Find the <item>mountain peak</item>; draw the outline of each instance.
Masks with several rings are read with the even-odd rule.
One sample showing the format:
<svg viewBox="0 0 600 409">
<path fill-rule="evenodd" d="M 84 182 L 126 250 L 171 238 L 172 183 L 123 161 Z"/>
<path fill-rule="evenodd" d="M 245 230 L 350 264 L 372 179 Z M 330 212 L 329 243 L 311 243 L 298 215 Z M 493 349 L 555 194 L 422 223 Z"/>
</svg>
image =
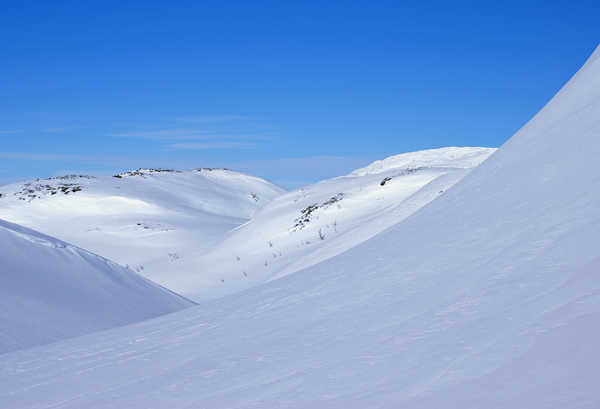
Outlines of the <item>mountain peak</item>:
<svg viewBox="0 0 600 409">
<path fill-rule="evenodd" d="M 378 160 L 365 167 L 354 171 L 349 175 L 356 176 L 363 176 L 369 174 L 381 173 L 393 169 L 443 168 L 454 168 L 463 169 L 475 167 L 493 153 L 495 152 L 496 148 L 479 147 L 446 147 L 444 148 L 430 149 L 400 154 L 388 157 L 382 160 Z"/>
</svg>

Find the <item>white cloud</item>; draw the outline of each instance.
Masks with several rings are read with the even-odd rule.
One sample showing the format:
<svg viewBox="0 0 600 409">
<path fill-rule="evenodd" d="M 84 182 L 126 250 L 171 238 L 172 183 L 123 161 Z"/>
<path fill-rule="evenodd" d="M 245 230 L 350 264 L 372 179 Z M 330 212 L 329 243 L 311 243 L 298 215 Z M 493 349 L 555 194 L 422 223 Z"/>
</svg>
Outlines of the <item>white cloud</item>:
<svg viewBox="0 0 600 409">
<path fill-rule="evenodd" d="M 213 135 L 209 135 L 209 132 L 204 130 L 190 129 L 162 129 L 164 130 L 142 131 L 134 131 L 115 133 L 108 134 L 111 136 L 139 138 L 162 140 L 177 139 L 194 139 L 216 137 Z"/>
<path fill-rule="evenodd" d="M 0 152 L 0 158 L 9 159 L 14 159 L 37 160 L 85 160 L 86 157 L 82 156 L 75 155 L 55 154 L 44 154 L 24 152 Z"/>
<path fill-rule="evenodd" d="M 174 149 L 197 150 L 220 149 L 246 149 L 251 148 L 255 145 L 245 142 L 208 142 L 206 143 L 177 143 L 168 145 L 168 147 Z"/>
<path fill-rule="evenodd" d="M 74 129 L 83 128 L 82 126 L 76 125 L 68 125 L 70 126 L 57 127 L 53 127 L 45 128 L 41 129 L 42 132 L 49 133 L 59 133 Z"/>
<path fill-rule="evenodd" d="M 174 119 L 177 121 L 183 122 L 198 123 L 213 123 L 224 122 L 241 121 L 252 120 L 257 119 L 248 116 L 240 115 L 203 115 L 199 116 L 190 116 L 178 117 Z"/>
<path fill-rule="evenodd" d="M 372 160 L 362 157 L 334 156 L 313 156 L 309 157 L 304 157 L 273 159 L 255 160 L 235 163 L 241 169 L 247 169 L 258 173 L 275 171 L 287 175 L 296 175 L 311 178 L 315 176 L 327 175 L 326 177 L 338 176 L 346 174 L 357 168 L 364 166 L 371 162 Z"/>
<path fill-rule="evenodd" d="M 31 161 L 55 161 L 60 162 L 83 163 L 87 165 L 93 164 L 95 165 L 108 166 L 131 167 L 138 163 L 142 162 L 146 163 L 151 161 L 151 158 L 139 158 L 122 156 L 86 155 L 63 154 L 23 152 L 0 152 L 0 158 L 5 159 L 13 159 Z"/>
</svg>

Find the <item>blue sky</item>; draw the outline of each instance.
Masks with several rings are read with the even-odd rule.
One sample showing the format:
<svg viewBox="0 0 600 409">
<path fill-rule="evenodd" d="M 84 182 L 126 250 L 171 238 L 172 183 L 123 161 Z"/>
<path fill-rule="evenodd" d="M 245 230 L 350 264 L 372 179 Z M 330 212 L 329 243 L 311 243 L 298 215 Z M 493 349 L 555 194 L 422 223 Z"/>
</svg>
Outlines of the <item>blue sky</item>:
<svg viewBox="0 0 600 409">
<path fill-rule="evenodd" d="M 373 160 L 408 151 L 445 146 L 499 146 L 541 108 L 588 57 L 600 40 L 600 8 L 592 1 L 501 2 L 299 1 L 147 1 L 141 2 L 32 1 L 3 4 L 0 16 L 0 141 L 0 183 L 72 172 L 102 174 L 139 167 L 184 168 L 222 166 L 254 173 L 290 188 L 347 172 Z"/>
</svg>

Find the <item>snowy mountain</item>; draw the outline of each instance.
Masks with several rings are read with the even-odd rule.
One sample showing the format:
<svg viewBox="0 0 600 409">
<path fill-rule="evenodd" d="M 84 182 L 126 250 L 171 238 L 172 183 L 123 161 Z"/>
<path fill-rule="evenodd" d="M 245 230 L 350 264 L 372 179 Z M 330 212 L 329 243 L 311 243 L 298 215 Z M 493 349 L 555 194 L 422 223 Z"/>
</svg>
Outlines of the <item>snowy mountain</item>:
<svg viewBox="0 0 600 409">
<path fill-rule="evenodd" d="M 124 173 L 112 177 L 68 176 L 34 181 L 2 187 L 3 196 L 0 200 L 0 215 L 10 220 L 59 237 L 130 267 L 139 273 L 181 294 L 200 300 L 220 297 L 299 270 L 341 253 L 398 222 L 441 194 L 489 156 L 496 149 L 463 147 L 435 149 L 393 156 L 353 172 L 349 175 L 328 180 L 287 193 L 264 180 L 236 172 L 218 169 L 202 169 L 186 172 L 147 169 Z"/>
<path fill-rule="evenodd" d="M 402 220 L 443 193 L 496 150 L 492 148 L 453 147 L 401 154 L 374 163 L 349 175 L 328 180 L 281 195 L 262 208 L 246 223 L 230 232 L 224 240 L 205 254 L 177 262 L 184 271 L 198 271 L 191 274 L 180 274 L 181 278 L 172 282 L 173 289 L 195 299 L 201 300 L 217 297 L 295 272 L 342 253 Z"/>
<path fill-rule="evenodd" d="M 203 252 L 221 240 L 225 232 L 247 220 L 262 206 L 285 191 L 263 179 L 228 170 L 203 168 L 190 171 L 180 171 L 156 169 L 141 169 L 112 176 L 93 176 L 72 175 L 32 181 L 0 187 L 0 218 L 49 234 L 122 264 L 155 281 L 170 288 L 171 275 L 180 268 L 176 262 L 199 252 Z"/>
<path fill-rule="evenodd" d="M 95 255 L 61 241 L 0 219 L 0 353 L 50 342 L 138 321 L 175 311 L 191 306 L 191 302 L 138 276 L 133 272 Z"/>
<path fill-rule="evenodd" d="M 318 408 L 594 408 L 600 406 L 597 388 L 600 300 L 598 233 L 600 226 L 600 177 L 597 164 L 600 151 L 600 47 L 555 97 L 499 150 L 450 189 L 406 219 L 345 252 L 306 269 L 237 294 L 156 319 L 38 348 L 0 355 L 0 407 L 126 408 L 262 408 L 267 407 Z"/>
</svg>

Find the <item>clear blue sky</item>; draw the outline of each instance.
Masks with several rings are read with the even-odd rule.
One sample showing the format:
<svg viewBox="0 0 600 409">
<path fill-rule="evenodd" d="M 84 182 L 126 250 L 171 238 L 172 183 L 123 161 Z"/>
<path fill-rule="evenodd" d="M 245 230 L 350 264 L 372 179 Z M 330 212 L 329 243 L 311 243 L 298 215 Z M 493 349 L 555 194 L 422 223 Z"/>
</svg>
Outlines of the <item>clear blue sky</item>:
<svg viewBox="0 0 600 409">
<path fill-rule="evenodd" d="M 374 159 L 408 151 L 452 145 L 499 146 L 540 109 L 588 57 L 600 40 L 600 6 L 591 1 L 490 2 L 314 1 L 47 1 L 3 2 L 0 17 L 0 183 L 73 172 L 99 174 L 140 167 L 188 168 L 219 165 L 255 173 L 290 188 L 347 172 Z"/>
</svg>

